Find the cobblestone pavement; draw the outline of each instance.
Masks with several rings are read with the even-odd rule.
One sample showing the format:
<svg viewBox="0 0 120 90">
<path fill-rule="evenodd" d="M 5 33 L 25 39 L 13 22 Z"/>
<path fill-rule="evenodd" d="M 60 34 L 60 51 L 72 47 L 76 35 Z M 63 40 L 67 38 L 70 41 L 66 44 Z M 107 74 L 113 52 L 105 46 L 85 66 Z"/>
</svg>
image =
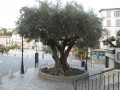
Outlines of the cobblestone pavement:
<svg viewBox="0 0 120 90">
<path fill-rule="evenodd" d="M 71 82 L 57 82 L 43 79 L 39 78 L 38 77 L 38 69 L 30 68 L 29 68 L 25 74 L 20 74 L 20 72 L 17 72 L 13 74 L 15 76 L 12 78 L 7 77 L 9 76 L 4 76 L 2 79 L 2 83 L 0 85 L 0 90 L 74 90 L 74 88 Z M 88 63 L 88 69 L 89 75 L 92 75 L 100 72 L 104 70 L 104 64 L 94 64 L 94 69 L 92 66 L 91 68 L 91 63 Z M 71 64 L 77 65 L 81 66 L 81 64 L 80 60 L 77 60 L 69 58 L 68 63 Z M 49 54 L 45 56 L 44 61 L 43 60 L 39 60 L 42 62 L 39 64 L 43 64 L 43 62 L 46 63 L 52 63 L 46 60 L 49 59 L 51 59 L 51 57 Z M 33 57 L 32 56 L 33 54 L 28 52 L 25 54 L 23 55 L 26 56 L 27 59 L 27 54 L 32 57 L 30 58 L 32 59 Z M 20 52 L 19 55 L 16 51 L 17 55 L 17 57 L 22 55 L 21 54 Z M 15 52 L 11 54 L 11 56 L 15 56 L 14 55 Z M 42 55 L 42 52 L 38 53 L 41 55 Z M 28 59 L 30 60 L 29 56 Z"/>
<path fill-rule="evenodd" d="M 13 78 L 9 78 L 9 76 L 4 76 L 2 79 L 2 83 L 0 85 L 0 90 L 74 90 L 74 88 L 72 84 L 72 82 L 60 82 L 52 81 L 40 78 L 38 78 L 38 69 L 33 68 L 29 68 L 25 74 L 20 74 L 20 72 L 17 72 L 13 74 Z M 98 73 L 104 70 L 104 68 L 98 67 L 96 66 L 95 68 L 89 67 L 88 71 L 90 74 L 91 75 L 97 73 Z"/>
<path fill-rule="evenodd" d="M 8 76 L 3 77 L 2 82 L 0 85 L 0 90 L 74 90 L 74 89 L 71 82 L 59 82 L 51 81 L 39 78 L 38 77 L 38 70 L 33 68 L 30 68 L 30 70 L 29 68 L 25 74 L 20 74 L 20 72 L 14 73 L 14 77 L 13 78 L 9 78 Z"/>
<path fill-rule="evenodd" d="M 6 54 L 0 55 L 0 74 L 4 75 L 2 76 L 8 75 L 9 70 L 13 70 L 13 72 L 16 72 L 20 70 L 21 62 L 21 51 L 19 50 L 10 50 L 8 55 Z M 36 51 L 32 50 L 25 50 L 24 53 L 24 66 L 28 68 L 36 66 L 35 65 L 35 57 L 33 57 Z M 39 51 L 38 50 L 39 56 L 39 65 L 46 64 L 46 63 L 50 64 L 48 63 L 54 64 L 54 60 L 53 60 L 51 55 L 49 54 L 44 54 L 44 58 L 42 58 L 42 56 L 43 52 Z M 69 56 L 68 61 L 68 63 L 71 64 L 81 66 L 81 61 L 74 58 L 70 58 Z M 98 70 L 99 69 L 104 68 L 104 64 L 94 64 L 95 68 L 94 69 L 99 66 Z M 91 69 L 91 63 L 88 63 L 88 68 Z M 98 72 L 94 72 L 92 73 L 96 73 Z"/>
<path fill-rule="evenodd" d="M 10 50 L 8 54 L 7 56 L 7 54 L 3 54 L 3 56 L 0 52 L 0 74 L 3 76 L 8 75 L 9 70 L 13 70 L 13 72 L 16 72 L 20 70 L 21 64 L 21 57 L 22 55 L 20 50 Z M 35 52 L 37 51 L 33 50 L 25 50 L 24 53 L 23 58 L 24 56 L 23 62 L 24 60 L 24 66 L 28 68 L 36 66 L 35 65 Z M 52 59 L 50 54 L 44 54 L 44 59 L 42 59 L 42 56 L 41 56 L 43 52 L 39 51 L 38 50 L 39 56 L 39 65 L 44 64 L 50 62 L 48 63 L 53 63 L 54 62 L 53 59 Z"/>
<path fill-rule="evenodd" d="M 0 64 L 4 62 L 0 60 Z"/>
</svg>

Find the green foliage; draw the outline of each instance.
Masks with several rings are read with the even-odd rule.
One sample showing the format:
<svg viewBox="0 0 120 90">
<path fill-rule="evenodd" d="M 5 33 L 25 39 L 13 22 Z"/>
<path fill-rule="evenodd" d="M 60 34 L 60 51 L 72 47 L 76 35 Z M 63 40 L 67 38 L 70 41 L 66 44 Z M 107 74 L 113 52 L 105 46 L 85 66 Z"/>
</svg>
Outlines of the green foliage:
<svg viewBox="0 0 120 90">
<path fill-rule="evenodd" d="M 14 49 L 18 46 L 14 45 L 10 47 L 8 47 L 8 50 L 13 49 Z"/>
<path fill-rule="evenodd" d="M 96 16 L 92 10 L 85 12 L 82 6 L 74 2 L 75 3 L 66 3 L 66 5 L 62 6 L 61 6 L 58 4 L 56 5 L 52 3 L 42 2 L 40 2 L 38 7 L 30 7 L 32 8 L 27 7 L 23 7 L 20 11 L 21 15 L 17 23 L 18 27 L 18 31 L 19 33 L 24 35 L 25 38 L 34 39 L 40 39 L 43 43 L 44 44 L 50 46 L 53 51 L 59 50 L 62 54 L 63 52 L 66 53 L 68 56 L 69 51 L 70 51 L 74 44 L 80 44 L 80 46 L 94 46 L 97 42 L 98 44 L 99 39 L 101 36 L 102 28 L 100 19 Z M 67 50 L 64 49 L 68 46 Z"/>
<path fill-rule="evenodd" d="M 116 38 L 113 36 L 111 37 L 110 37 L 103 41 L 104 45 L 110 45 L 110 47 L 120 47 L 120 38 Z M 116 44 L 113 44 L 114 41 Z"/>
<path fill-rule="evenodd" d="M 79 48 L 75 46 L 73 48 L 73 52 L 77 51 L 76 52 L 75 57 L 81 58 L 81 56 L 85 54 L 86 51 L 83 50 L 83 48 Z"/>
<path fill-rule="evenodd" d="M 8 50 L 2 45 L 0 45 L 0 46 L 4 48 L 0 49 L 0 53 L 4 53 Z"/>
<path fill-rule="evenodd" d="M 120 37 L 119 39 L 120 33 L 120 29 L 117 33 L 117 36 L 119 37 L 115 38 L 114 36 L 110 37 L 103 41 L 104 45 L 110 45 L 110 47 L 120 47 Z M 114 42 L 116 43 L 113 43 Z"/>
<path fill-rule="evenodd" d="M 117 33 L 117 36 L 120 36 L 120 29 Z"/>
<path fill-rule="evenodd" d="M 113 35 L 112 37 L 110 37 L 103 41 L 104 44 L 106 45 L 110 44 L 108 43 L 111 42 L 115 41 L 115 39 Z"/>
<path fill-rule="evenodd" d="M 51 47 L 47 46 L 45 50 L 44 51 L 45 53 L 49 53 L 52 54 L 52 50 Z"/>
<path fill-rule="evenodd" d="M 4 32 L 2 33 L 0 33 L 0 36 L 12 36 L 12 33 L 14 32 L 7 32 L 7 29 L 5 28 L 1 28 L 0 30 Z"/>
<path fill-rule="evenodd" d="M 46 67 L 41 70 L 41 71 L 47 74 L 58 76 L 71 76 L 80 75 L 84 73 L 85 72 L 76 68 L 71 68 L 71 71 L 66 75 L 62 74 L 58 72 L 59 73 L 53 73 L 52 70 L 54 68 L 48 68 Z"/>
<path fill-rule="evenodd" d="M 120 39 L 119 37 L 116 41 L 117 47 L 120 47 Z"/>
</svg>

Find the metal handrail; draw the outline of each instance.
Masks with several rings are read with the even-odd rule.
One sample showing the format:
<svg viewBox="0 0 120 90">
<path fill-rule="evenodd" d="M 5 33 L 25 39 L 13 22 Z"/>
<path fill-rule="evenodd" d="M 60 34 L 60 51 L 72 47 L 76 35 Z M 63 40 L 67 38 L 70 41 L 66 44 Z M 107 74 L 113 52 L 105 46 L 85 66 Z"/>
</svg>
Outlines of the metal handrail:
<svg viewBox="0 0 120 90">
<path fill-rule="evenodd" d="M 115 68 L 111 68 L 111 69 L 106 70 L 99 73 L 88 76 L 80 79 L 74 81 L 76 81 L 81 80 L 87 78 L 94 76 L 107 72 L 114 70 L 115 70 Z"/>
<path fill-rule="evenodd" d="M 110 71 L 115 70 L 115 68 L 111 68 L 111 69 L 106 70 L 99 73 L 88 76 L 74 81 L 72 81 L 73 86 L 75 90 L 77 90 L 77 81 L 81 80 L 92 77 L 97 75 L 101 75 L 102 74 Z M 75 82 L 76 86 L 74 84 Z"/>
</svg>

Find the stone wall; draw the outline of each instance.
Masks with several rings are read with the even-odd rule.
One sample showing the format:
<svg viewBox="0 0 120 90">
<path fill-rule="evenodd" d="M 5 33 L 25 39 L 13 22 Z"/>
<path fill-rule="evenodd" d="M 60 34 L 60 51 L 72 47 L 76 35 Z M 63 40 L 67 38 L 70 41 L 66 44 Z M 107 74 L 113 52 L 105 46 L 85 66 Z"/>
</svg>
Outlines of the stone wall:
<svg viewBox="0 0 120 90">
<path fill-rule="evenodd" d="M 84 74 L 73 76 L 57 76 L 46 74 L 41 71 L 38 72 L 38 77 L 50 80 L 57 81 L 74 81 L 80 79 L 85 78 L 85 79 L 84 80 L 88 79 L 89 74 L 90 73 L 86 72 Z M 86 78 L 84 77 L 88 77 Z"/>
</svg>

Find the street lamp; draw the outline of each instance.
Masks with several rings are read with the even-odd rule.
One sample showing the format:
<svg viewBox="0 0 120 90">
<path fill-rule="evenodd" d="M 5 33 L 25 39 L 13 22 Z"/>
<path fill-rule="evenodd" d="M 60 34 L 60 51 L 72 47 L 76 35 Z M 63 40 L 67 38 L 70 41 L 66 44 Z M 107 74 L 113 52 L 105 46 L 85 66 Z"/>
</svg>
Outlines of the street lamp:
<svg viewBox="0 0 120 90">
<path fill-rule="evenodd" d="M 35 68 L 38 68 L 38 64 L 40 63 L 38 63 L 39 57 L 39 53 L 37 51 L 37 38 L 35 41 L 36 52 L 35 55 Z"/>
<path fill-rule="evenodd" d="M 87 65 L 87 61 L 88 57 L 86 55 L 86 59 L 85 70 L 88 70 Z"/>
<path fill-rule="evenodd" d="M 45 45 L 43 45 L 43 48 L 42 59 L 44 59 L 44 57 Z"/>
<path fill-rule="evenodd" d="M 92 61 L 93 63 L 92 58 L 92 49 L 91 51 L 91 55 L 90 53 L 91 57 L 91 68 L 92 66 Z"/>
<path fill-rule="evenodd" d="M 24 70 L 23 57 L 23 33 L 22 35 L 22 55 L 21 68 L 21 72 L 19 73 L 24 74 Z"/>
</svg>

